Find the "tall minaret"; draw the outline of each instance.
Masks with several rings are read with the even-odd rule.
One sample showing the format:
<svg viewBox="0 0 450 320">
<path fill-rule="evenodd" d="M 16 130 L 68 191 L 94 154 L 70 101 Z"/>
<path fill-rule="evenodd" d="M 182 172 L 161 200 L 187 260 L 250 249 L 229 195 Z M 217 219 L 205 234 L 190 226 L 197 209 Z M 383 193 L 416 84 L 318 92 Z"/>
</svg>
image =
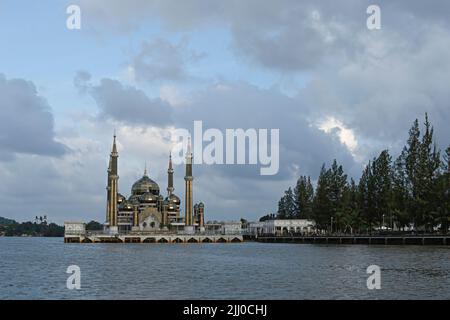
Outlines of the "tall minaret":
<svg viewBox="0 0 450 320">
<path fill-rule="evenodd" d="M 171 153 L 170 152 L 169 161 L 169 165 L 167 173 L 168 173 L 168 186 L 167 188 L 168 196 L 169 198 L 172 194 L 174 190 L 173 183 L 173 176 L 174 170 L 173 170 Z"/>
<path fill-rule="evenodd" d="M 185 185 L 185 226 L 193 226 L 193 185 L 192 166 L 192 162 L 193 156 L 191 150 L 191 142 L 189 137 L 186 156 L 186 164 Z"/>
<path fill-rule="evenodd" d="M 109 226 L 110 216 L 110 206 L 111 198 L 110 200 L 111 195 L 111 191 L 110 193 L 111 187 L 111 158 L 110 156 L 109 163 L 109 164 L 107 172 L 107 186 L 106 188 L 107 192 L 107 196 L 106 215 L 106 222 Z"/>
<path fill-rule="evenodd" d="M 112 151 L 110 155 L 110 159 L 108 171 L 108 185 L 107 190 L 108 192 L 107 197 L 108 201 L 107 206 L 107 221 L 110 227 L 117 227 L 117 205 L 118 183 L 119 178 L 118 173 L 118 154 L 116 144 L 116 135 L 114 132 L 114 137 Z"/>
</svg>

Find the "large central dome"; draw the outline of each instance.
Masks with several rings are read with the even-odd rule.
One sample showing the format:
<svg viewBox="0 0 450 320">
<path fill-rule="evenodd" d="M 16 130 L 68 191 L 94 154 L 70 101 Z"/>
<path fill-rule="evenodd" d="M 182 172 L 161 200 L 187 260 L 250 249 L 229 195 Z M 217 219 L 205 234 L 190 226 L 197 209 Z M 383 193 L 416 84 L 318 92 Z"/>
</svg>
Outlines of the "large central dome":
<svg viewBox="0 0 450 320">
<path fill-rule="evenodd" d="M 155 195 L 159 195 L 160 189 L 157 183 L 151 179 L 150 179 L 146 173 L 144 173 L 144 176 L 134 183 L 131 191 L 132 195 L 141 195 L 147 193 L 151 193 Z"/>
</svg>

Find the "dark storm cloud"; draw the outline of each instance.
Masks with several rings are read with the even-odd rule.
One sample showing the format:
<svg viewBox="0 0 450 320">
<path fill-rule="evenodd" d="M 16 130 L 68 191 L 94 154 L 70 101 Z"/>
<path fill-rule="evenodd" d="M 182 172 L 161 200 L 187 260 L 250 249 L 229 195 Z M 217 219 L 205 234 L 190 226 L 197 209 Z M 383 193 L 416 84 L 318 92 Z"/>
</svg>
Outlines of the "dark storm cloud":
<svg viewBox="0 0 450 320">
<path fill-rule="evenodd" d="M 61 143 L 55 141 L 54 124 L 54 119 L 47 101 L 42 97 L 38 95 L 35 85 L 32 82 L 21 79 L 7 79 L 4 75 L 0 74 L 0 108 L 2 123 L 0 126 L 0 160 L 10 160 L 14 158 L 15 154 L 31 154 L 51 156 L 63 156 L 69 149 Z"/>
<path fill-rule="evenodd" d="M 101 116 L 110 117 L 116 120 L 131 123 L 150 125 L 164 125 L 169 123 L 170 117 L 170 106 L 159 98 L 151 99 L 141 90 L 131 87 L 123 86 L 119 81 L 110 79 L 102 79 L 100 84 L 91 88 L 90 93 L 97 103 L 101 111 Z"/>
<path fill-rule="evenodd" d="M 100 112 L 99 115 L 102 118 L 107 118 L 128 124 L 164 126 L 170 123 L 171 113 L 170 105 L 158 98 L 149 98 L 143 91 L 132 86 L 126 86 L 117 80 L 105 78 L 100 80 L 100 84 L 96 85 L 89 82 L 91 77 L 89 73 L 83 71 L 79 71 L 74 78 L 74 85 L 78 88 L 80 92 L 87 92 L 95 100 Z"/>
<path fill-rule="evenodd" d="M 297 169 L 303 174 L 308 174 L 316 178 L 322 162 L 329 162 L 336 158 L 350 171 L 355 165 L 353 158 L 347 148 L 333 137 L 310 125 L 306 119 L 304 113 L 305 107 L 298 101 L 273 90 L 260 89 L 246 83 L 233 84 L 228 82 L 205 88 L 201 93 L 197 93 L 196 98 L 189 107 L 179 108 L 174 116 L 177 126 L 191 129 L 195 120 L 203 120 L 203 130 L 210 128 L 219 128 L 224 134 L 227 128 L 233 129 L 240 128 L 245 130 L 251 128 L 258 129 L 280 129 L 280 172 L 275 176 L 259 177 L 259 166 L 217 165 L 212 167 L 219 174 L 247 179 L 257 179 L 276 180 L 289 179 Z M 209 143 L 205 142 L 204 146 Z"/>
</svg>

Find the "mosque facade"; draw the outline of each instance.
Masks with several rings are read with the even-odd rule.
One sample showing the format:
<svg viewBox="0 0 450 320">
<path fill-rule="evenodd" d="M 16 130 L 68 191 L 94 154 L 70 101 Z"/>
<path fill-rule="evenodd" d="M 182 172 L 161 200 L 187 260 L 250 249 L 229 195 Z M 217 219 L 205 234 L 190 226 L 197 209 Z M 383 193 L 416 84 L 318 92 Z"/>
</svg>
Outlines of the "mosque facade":
<svg viewBox="0 0 450 320">
<path fill-rule="evenodd" d="M 119 192 L 118 187 L 119 176 L 118 171 L 118 161 L 119 155 L 116 143 L 116 136 L 114 135 L 112 150 L 110 156 L 107 174 L 107 196 L 105 229 L 111 233 L 121 233 L 169 230 L 182 230 L 189 233 L 194 233 L 198 231 L 204 231 L 204 206 L 202 202 L 193 205 L 193 182 L 192 161 L 193 157 L 189 140 L 186 156 L 185 181 L 184 215 L 181 214 L 182 201 L 174 192 L 174 171 L 171 156 L 169 156 L 167 175 L 167 192 L 165 196 L 161 193 L 159 185 L 149 177 L 146 168 L 142 177 L 133 184 L 128 198 Z"/>
</svg>

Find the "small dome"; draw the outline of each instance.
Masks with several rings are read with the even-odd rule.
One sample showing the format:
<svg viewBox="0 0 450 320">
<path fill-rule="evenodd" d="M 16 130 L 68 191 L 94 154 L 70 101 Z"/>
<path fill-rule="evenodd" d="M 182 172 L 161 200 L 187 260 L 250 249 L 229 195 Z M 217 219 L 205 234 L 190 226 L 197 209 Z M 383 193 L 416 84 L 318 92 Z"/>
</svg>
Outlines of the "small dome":
<svg viewBox="0 0 450 320">
<path fill-rule="evenodd" d="M 174 194 L 171 194 L 170 196 L 165 199 L 167 200 L 169 204 L 175 204 L 179 205 L 181 202 L 179 197 Z"/>
<path fill-rule="evenodd" d="M 159 197 L 150 192 L 147 192 L 139 197 L 139 201 L 143 203 L 156 203 Z"/>
<path fill-rule="evenodd" d="M 119 193 L 118 192 L 117 199 L 118 204 L 120 204 L 127 199 L 121 194 Z"/>
<path fill-rule="evenodd" d="M 199 208 L 204 208 L 204 206 L 203 202 L 200 202 L 198 205 Z"/>
<path fill-rule="evenodd" d="M 128 201 L 124 200 L 119 207 L 119 210 L 126 211 L 131 211 L 135 208 L 133 208 L 133 204 Z"/>
</svg>

